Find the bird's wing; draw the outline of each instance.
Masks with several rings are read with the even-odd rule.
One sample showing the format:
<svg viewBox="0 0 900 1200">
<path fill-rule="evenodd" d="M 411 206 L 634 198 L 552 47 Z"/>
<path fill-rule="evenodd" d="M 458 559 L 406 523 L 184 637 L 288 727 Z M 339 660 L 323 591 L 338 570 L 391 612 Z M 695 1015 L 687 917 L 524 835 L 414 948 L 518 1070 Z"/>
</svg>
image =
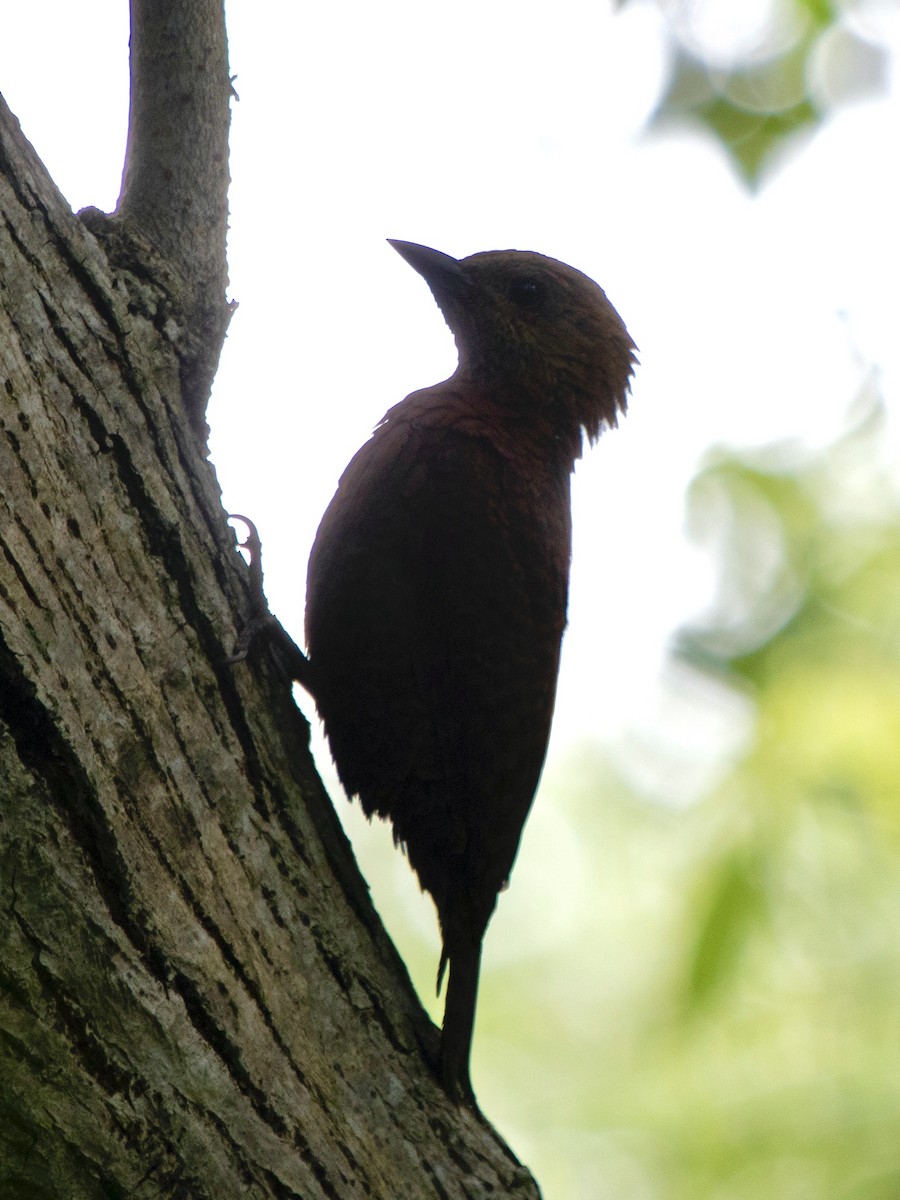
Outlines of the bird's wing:
<svg viewBox="0 0 900 1200">
<path fill-rule="evenodd" d="M 321 711 L 346 790 L 358 794 L 367 812 L 389 816 L 423 883 L 441 907 L 447 878 L 462 871 L 491 905 L 511 865 L 542 766 L 553 708 L 560 641 L 564 624 L 569 556 L 568 466 L 519 460 L 496 427 L 461 417 L 437 390 L 428 407 L 387 421 L 351 462 L 320 528 L 310 563 L 307 605 L 307 639 Z"/>
</svg>

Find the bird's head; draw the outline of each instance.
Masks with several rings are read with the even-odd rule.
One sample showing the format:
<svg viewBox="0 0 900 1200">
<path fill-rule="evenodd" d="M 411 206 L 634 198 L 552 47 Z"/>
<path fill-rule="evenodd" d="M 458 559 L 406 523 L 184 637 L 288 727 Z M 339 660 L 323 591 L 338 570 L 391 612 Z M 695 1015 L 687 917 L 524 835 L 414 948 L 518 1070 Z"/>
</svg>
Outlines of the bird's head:
<svg viewBox="0 0 900 1200">
<path fill-rule="evenodd" d="M 622 321 L 600 287 L 580 271 L 541 254 L 511 250 L 478 253 L 461 260 L 418 244 L 391 240 L 394 249 L 425 278 L 455 338 L 460 358 L 456 376 L 490 388 L 503 402 L 515 406 L 546 406 L 563 432 L 575 434 L 582 428 L 592 442 L 605 426 L 616 425 L 618 413 L 625 411 L 636 348 Z"/>
</svg>

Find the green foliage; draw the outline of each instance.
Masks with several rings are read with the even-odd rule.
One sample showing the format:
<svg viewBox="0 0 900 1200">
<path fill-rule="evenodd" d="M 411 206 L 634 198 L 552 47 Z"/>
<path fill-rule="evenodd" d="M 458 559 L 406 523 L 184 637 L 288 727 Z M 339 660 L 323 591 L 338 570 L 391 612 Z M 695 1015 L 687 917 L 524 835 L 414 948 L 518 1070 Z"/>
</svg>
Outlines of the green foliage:
<svg viewBox="0 0 900 1200">
<path fill-rule="evenodd" d="M 558 895 L 580 887 L 568 939 L 506 971 L 497 997 L 489 983 L 481 1029 L 491 1111 L 505 1110 L 515 1144 L 536 1169 L 548 1199 L 615 1196 L 617 1200 L 821 1200 L 876 1200 L 900 1195 L 900 776 L 900 499 L 886 461 L 881 408 L 873 403 L 840 442 L 814 454 L 779 446 L 755 455 L 716 454 L 696 480 L 690 497 L 693 525 L 711 544 L 721 565 L 720 595 L 702 622 L 682 635 L 677 654 L 690 672 L 709 683 L 713 703 L 730 692 L 752 706 L 752 734 L 710 793 L 678 811 L 631 789 L 596 751 L 571 764 L 564 784 L 550 781 L 534 819 L 566 821 L 577 833 L 556 869 Z M 535 854 L 545 858 L 553 840 L 538 828 Z M 512 1047 L 519 1035 L 533 1057 L 517 1063 Z M 529 1027 L 523 1031 L 520 996 L 528 995 Z M 528 843 L 519 870 L 531 869 Z"/>
<path fill-rule="evenodd" d="M 802 134 L 812 134 L 834 106 L 858 94 L 882 88 L 887 73 L 883 53 L 851 30 L 840 7 L 827 0 L 781 0 L 773 6 L 769 19 L 744 39 L 737 37 L 727 51 L 714 47 L 692 21 L 694 8 L 688 0 L 666 5 L 673 51 L 668 83 L 651 123 L 656 128 L 685 123 L 707 130 L 723 147 L 747 185 L 757 186 L 771 161 Z M 717 11 L 721 24 L 727 24 L 729 8 L 724 5 Z M 731 19 L 736 25 L 740 17 L 739 5 L 731 9 Z"/>
<path fill-rule="evenodd" d="M 767 162 L 776 150 L 797 134 L 816 129 L 824 114 L 807 94 L 802 74 L 811 46 L 804 42 L 791 53 L 779 56 L 763 64 L 716 71 L 683 50 L 677 52 L 666 91 L 652 122 L 659 128 L 673 122 L 689 122 L 706 129 L 723 145 L 744 180 L 752 186 L 758 183 Z"/>
<path fill-rule="evenodd" d="M 791 473 L 727 457 L 711 465 L 694 484 L 694 505 L 717 488 L 726 497 L 728 536 L 722 544 L 724 579 L 740 578 L 740 556 L 746 546 L 768 538 L 773 560 L 761 591 L 744 595 L 743 607 L 721 602 L 704 627 L 685 633 L 680 650 L 687 660 L 726 675 L 754 695 L 758 711 L 757 744 L 747 766 L 786 805 L 798 797 L 840 801 L 900 832 L 900 511 L 891 476 L 880 468 L 881 411 L 875 407 L 840 443 Z"/>
<path fill-rule="evenodd" d="M 688 951 L 685 992 L 685 1017 L 692 1015 L 713 1002 L 718 986 L 728 983 L 738 969 L 746 939 L 763 917 L 765 893 L 763 882 L 765 861 L 755 847 L 728 847 L 725 851 L 722 861 L 708 866 L 703 890 L 708 893 L 697 905 L 697 925 L 693 948 Z"/>
</svg>

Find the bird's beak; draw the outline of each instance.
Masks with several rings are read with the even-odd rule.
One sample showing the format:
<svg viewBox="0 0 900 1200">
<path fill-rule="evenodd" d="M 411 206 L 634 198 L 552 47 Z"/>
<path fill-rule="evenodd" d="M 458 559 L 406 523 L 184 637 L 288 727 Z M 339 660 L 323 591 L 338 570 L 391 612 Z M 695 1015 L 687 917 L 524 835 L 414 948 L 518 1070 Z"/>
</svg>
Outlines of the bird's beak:
<svg viewBox="0 0 900 1200">
<path fill-rule="evenodd" d="M 473 285 L 470 277 L 458 260 L 440 251 L 414 243 L 392 239 L 388 239 L 389 243 L 427 282 L 440 307 L 444 310 L 446 301 L 461 301 L 471 290 Z"/>
</svg>

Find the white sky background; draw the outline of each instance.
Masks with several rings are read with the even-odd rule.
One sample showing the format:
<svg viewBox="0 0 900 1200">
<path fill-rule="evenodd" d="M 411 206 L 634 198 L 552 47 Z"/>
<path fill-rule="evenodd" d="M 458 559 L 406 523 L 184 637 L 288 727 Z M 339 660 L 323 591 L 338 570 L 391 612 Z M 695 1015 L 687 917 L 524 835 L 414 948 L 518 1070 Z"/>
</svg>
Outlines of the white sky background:
<svg viewBox="0 0 900 1200">
<path fill-rule="evenodd" d="M 854 397 L 876 368 L 891 409 L 900 377 L 898 93 L 844 108 L 752 198 L 715 144 L 695 133 L 649 137 L 643 132 L 665 77 L 665 40 L 657 6 L 637 0 L 615 15 L 604 0 L 460 0 L 444 7 L 411 0 L 309 5 L 262 0 L 228 4 L 231 65 L 240 99 L 233 111 L 230 261 L 231 294 L 238 302 L 214 391 L 212 451 L 228 509 L 249 513 L 261 528 L 269 603 L 300 638 L 306 562 L 315 529 L 345 464 L 386 409 L 410 391 L 443 379 L 456 365 L 452 340 L 424 282 L 385 244 L 387 236 L 426 243 L 458 256 L 499 247 L 537 250 L 571 263 L 598 280 L 624 318 L 641 351 L 629 416 L 586 457 L 576 473 L 573 587 L 551 762 L 578 738 L 615 736 L 648 722 L 657 702 L 659 670 L 671 632 L 710 602 L 712 564 L 684 535 L 684 491 L 708 446 L 751 445 L 792 437 L 820 445 L 838 433 Z M 127 5 L 124 0 L 5 2 L 0 35 L 0 88 L 72 206 L 115 207 L 127 123 Z M 900 48 L 900 8 L 886 2 L 876 32 Z M 729 12 L 752 15 L 757 4 L 729 0 Z"/>
</svg>

